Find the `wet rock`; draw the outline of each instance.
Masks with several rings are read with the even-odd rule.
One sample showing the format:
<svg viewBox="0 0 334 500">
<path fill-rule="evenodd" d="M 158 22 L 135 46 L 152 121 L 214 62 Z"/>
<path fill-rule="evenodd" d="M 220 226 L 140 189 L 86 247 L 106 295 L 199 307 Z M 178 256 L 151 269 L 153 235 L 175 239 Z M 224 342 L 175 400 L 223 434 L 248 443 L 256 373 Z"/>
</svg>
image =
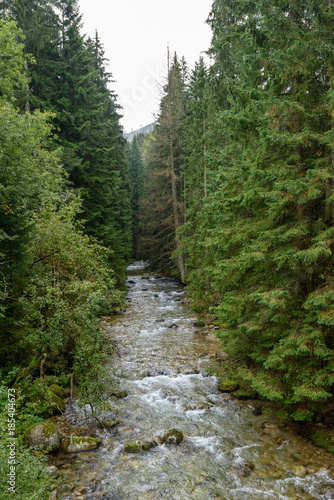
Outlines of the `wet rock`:
<svg viewBox="0 0 334 500">
<path fill-rule="evenodd" d="M 165 320 L 163 319 L 159 319 L 154 322 L 158 323 L 164 323 Z M 157 296 L 159 295 L 154 295 Z"/>
<path fill-rule="evenodd" d="M 46 468 L 48 474 L 53 477 L 57 478 L 58 477 L 60 473 L 58 468 L 55 466 L 49 466 L 48 468 L 47 466 L 47 470 Z"/>
<path fill-rule="evenodd" d="M 130 435 L 135 433 L 135 429 L 131 426 L 120 426 L 122 427 L 118 427 L 116 431 L 117 434 L 126 435 Z"/>
<path fill-rule="evenodd" d="M 289 446 L 290 444 L 290 440 L 285 439 L 285 437 L 280 436 L 280 437 L 276 439 L 277 447 L 278 445 L 279 449 L 282 449 Z"/>
<path fill-rule="evenodd" d="M 263 423 L 261 427 L 262 430 L 267 433 L 270 433 L 279 429 L 279 424 L 267 422 L 265 423 Z"/>
<path fill-rule="evenodd" d="M 146 372 L 145 373 L 144 377 L 154 377 L 163 375 L 167 376 L 171 375 L 171 371 L 168 369 L 160 368 L 162 369 L 158 368 L 156 369 L 150 370 Z"/>
<path fill-rule="evenodd" d="M 207 403 L 201 403 L 197 404 L 192 404 L 187 407 L 185 411 L 203 410 L 207 410 L 211 408 L 212 406 L 211 404 Z"/>
<path fill-rule="evenodd" d="M 243 464 L 245 465 L 240 465 L 233 467 L 230 470 L 229 468 L 229 472 L 240 477 L 245 477 L 249 476 L 252 472 L 254 468 L 254 465 L 252 464 Z"/>
<path fill-rule="evenodd" d="M 252 411 L 253 416 L 254 415 L 255 416 L 259 416 L 263 415 L 263 411 L 261 407 L 258 407 L 256 408 Z"/>
<path fill-rule="evenodd" d="M 295 476 L 297 477 L 304 478 L 306 476 L 307 472 L 307 470 L 305 466 L 301 465 L 298 465 L 294 467 L 292 471 Z"/>
<path fill-rule="evenodd" d="M 178 325 L 174 324 L 169 325 L 167 328 L 170 329 L 174 329 L 178 328 Z"/>
<path fill-rule="evenodd" d="M 152 448 L 158 445 L 157 444 L 156 442 L 152 440 L 136 440 L 134 441 L 128 441 L 125 443 L 124 450 L 127 453 L 138 453 L 148 451 Z"/>
<path fill-rule="evenodd" d="M 63 450 L 67 453 L 76 453 L 84 451 L 88 451 L 96 449 L 101 444 L 101 439 L 89 436 L 80 436 L 82 437 L 74 436 L 70 436 L 62 440 L 61 445 Z"/>
<path fill-rule="evenodd" d="M 116 420 L 106 421 L 102 421 L 101 424 L 98 425 L 99 428 L 109 429 L 114 427 L 120 423 L 119 420 L 115 419 Z"/>
<path fill-rule="evenodd" d="M 136 282 L 132 280 L 128 280 L 127 283 L 130 284 L 136 284 Z"/>
<path fill-rule="evenodd" d="M 207 353 L 201 353 L 199 356 L 199 358 L 204 358 L 209 356 L 209 354 Z"/>
<path fill-rule="evenodd" d="M 193 370 L 188 370 L 184 372 L 184 375 L 197 375 L 201 373 L 197 370 L 195 369 Z"/>
<path fill-rule="evenodd" d="M 37 423 L 30 427 L 25 435 L 25 439 L 28 445 L 31 447 L 42 450 L 48 453 L 51 453 L 59 450 L 61 444 L 61 440 L 62 436 L 60 432 L 53 422 L 49 420 L 45 420 L 47 421 Z"/>
<path fill-rule="evenodd" d="M 206 326 L 205 322 L 203 320 L 199 320 L 194 323 L 194 327 L 201 328 Z"/>
<path fill-rule="evenodd" d="M 182 442 L 183 438 L 183 433 L 180 431 L 176 429 L 170 429 L 163 435 L 162 439 L 162 442 L 165 444 L 179 444 Z"/>
<path fill-rule="evenodd" d="M 284 472 L 275 467 L 270 467 L 266 474 L 266 477 L 269 477 L 273 479 L 281 479 L 285 476 Z"/>
</svg>

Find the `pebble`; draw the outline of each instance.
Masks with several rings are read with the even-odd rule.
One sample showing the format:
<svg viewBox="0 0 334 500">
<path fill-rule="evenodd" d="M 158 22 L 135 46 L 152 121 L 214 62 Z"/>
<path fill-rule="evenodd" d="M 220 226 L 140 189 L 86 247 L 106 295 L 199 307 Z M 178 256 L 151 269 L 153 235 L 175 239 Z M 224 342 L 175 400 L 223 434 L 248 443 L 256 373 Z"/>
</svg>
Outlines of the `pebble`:
<svg viewBox="0 0 334 500">
<path fill-rule="evenodd" d="M 295 476 L 297 477 L 304 478 L 306 476 L 307 472 L 307 470 L 305 466 L 301 465 L 298 465 L 294 467 L 292 471 Z"/>
</svg>

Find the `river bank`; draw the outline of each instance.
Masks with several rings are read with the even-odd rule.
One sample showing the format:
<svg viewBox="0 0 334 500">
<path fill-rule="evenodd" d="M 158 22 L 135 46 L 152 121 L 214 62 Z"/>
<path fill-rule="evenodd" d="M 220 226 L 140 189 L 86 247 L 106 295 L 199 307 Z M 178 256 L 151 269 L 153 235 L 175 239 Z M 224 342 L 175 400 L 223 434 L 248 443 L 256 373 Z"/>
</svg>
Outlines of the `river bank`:
<svg viewBox="0 0 334 500">
<path fill-rule="evenodd" d="M 89 410 L 68 405 L 65 413 L 66 425 L 81 435 L 94 432 L 103 441 L 98 450 L 71 454 L 59 454 L 51 458 L 51 462 L 67 480 L 69 487 L 62 495 L 63 500 L 118 499 L 128 500 L 165 498 L 179 500 L 240 499 L 334 499 L 334 457 L 298 434 L 295 424 L 282 424 L 275 416 L 270 406 L 258 401 L 239 401 L 229 394 L 218 391 L 218 379 L 207 372 L 219 352 L 219 344 L 211 331 L 195 326 L 198 319 L 187 307 L 184 289 L 176 281 L 147 274 L 141 263 L 129 267 L 129 285 L 128 306 L 124 314 L 103 320 L 103 328 L 117 347 L 108 364 L 124 398 L 110 398 L 110 412 L 102 416 L 105 420 L 117 415 L 118 424 L 107 430 L 98 429 L 89 416 Z M 127 442 L 152 440 L 157 444 L 143 453 L 126 453 Z M 179 430 L 183 438 L 179 444 L 163 443 L 161 439 L 166 431 L 172 428 Z M 58 425 L 63 425 L 60 416 Z"/>
</svg>

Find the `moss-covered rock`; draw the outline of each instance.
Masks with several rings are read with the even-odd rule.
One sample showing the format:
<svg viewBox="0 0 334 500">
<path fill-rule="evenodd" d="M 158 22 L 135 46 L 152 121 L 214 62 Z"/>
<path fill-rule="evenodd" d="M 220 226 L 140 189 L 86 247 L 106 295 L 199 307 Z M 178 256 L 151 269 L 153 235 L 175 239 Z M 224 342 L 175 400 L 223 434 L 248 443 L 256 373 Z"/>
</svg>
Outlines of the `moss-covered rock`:
<svg viewBox="0 0 334 500">
<path fill-rule="evenodd" d="M 203 320 L 199 320 L 194 323 L 194 327 L 196 327 L 201 328 L 206 326 L 205 322 Z"/>
<path fill-rule="evenodd" d="M 219 391 L 225 393 L 231 393 L 236 391 L 239 389 L 239 385 L 229 379 L 219 380 L 218 389 Z"/>
<path fill-rule="evenodd" d="M 61 440 L 62 436 L 58 429 L 52 421 L 46 419 L 46 421 L 35 424 L 29 428 L 25 434 L 25 440 L 28 446 L 45 451 L 45 452 L 50 453 L 54 452 L 59 450 L 61 444 Z"/>
<path fill-rule="evenodd" d="M 138 453 L 148 451 L 152 448 L 158 445 L 157 444 L 156 442 L 152 440 L 137 440 L 135 441 L 127 441 L 125 444 L 124 451 L 127 453 Z"/>
<path fill-rule="evenodd" d="M 63 388 L 58 385 L 54 383 L 55 384 L 50 385 L 49 390 L 54 394 L 60 398 L 63 399 L 65 394 L 65 392 Z"/>
<path fill-rule="evenodd" d="M 65 408 L 65 403 L 63 399 L 54 393 L 52 391 L 50 396 L 52 403 L 52 408 L 53 414 L 64 412 Z"/>
<path fill-rule="evenodd" d="M 61 446 L 63 450 L 67 453 L 76 453 L 84 451 L 88 451 L 96 449 L 101 443 L 101 439 L 90 436 L 70 436 L 65 438 L 61 442 Z"/>
<path fill-rule="evenodd" d="M 180 431 L 176 429 L 169 429 L 164 435 L 162 438 L 162 442 L 165 444 L 180 444 L 183 439 L 183 433 Z"/>
<path fill-rule="evenodd" d="M 114 427 L 120 423 L 119 420 L 115 419 L 116 420 L 108 421 L 102 421 L 101 424 L 98 425 L 99 428 L 109 429 Z"/>
</svg>

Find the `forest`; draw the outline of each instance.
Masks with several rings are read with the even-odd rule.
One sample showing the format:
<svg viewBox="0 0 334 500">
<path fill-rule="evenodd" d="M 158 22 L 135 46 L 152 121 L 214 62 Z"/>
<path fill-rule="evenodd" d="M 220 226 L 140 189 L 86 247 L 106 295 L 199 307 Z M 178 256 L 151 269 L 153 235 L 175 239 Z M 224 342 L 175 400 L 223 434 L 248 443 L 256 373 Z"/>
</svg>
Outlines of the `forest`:
<svg viewBox="0 0 334 500">
<path fill-rule="evenodd" d="M 99 318 L 122 310 L 125 306 L 126 265 L 135 259 L 147 260 L 153 271 L 180 279 L 187 287 L 194 310 L 219 326 L 217 335 L 229 357 L 225 377 L 246 392 L 276 403 L 280 416 L 302 422 L 315 421 L 333 409 L 334 357 L 334 295 L 333 284 L 334 214 L 334 91 L 333 10 L 331 0 L 286 1 L 282 0 L 214 0 L 207 21 L 213 32 L 207 59 L 200 58 L 192 70 L 182 56 L 168 53 L 166 81 L 161 85 L 161 102 L 155 128 L 149 135 L 137 135 L 130 144 L 123 137 L 121 115 L 98 32 L 93 39 L 83 36 L 79 6 L 75 0 L 3 0 L 0 6 L 0 383 L 1 428 L 5 429 L 8 386 L 18 392 L 19 434 L 23 435 L 28 426 L 62 409 L 54 387 L 75 384 L 83 401 L 93 402 L 104 394 L 103 364 L 109 347 L 99 326 Z M 43 456 L 33 462 L 20 437 L 21 466 L 32 471 L 20 477 L 28 499 L 39 484 L 40 498 L 47 498 L 51 479 L 44 473 Z M 1 447 L 0 466 L 4 474 L 5 447 Z"/>
</svg>

